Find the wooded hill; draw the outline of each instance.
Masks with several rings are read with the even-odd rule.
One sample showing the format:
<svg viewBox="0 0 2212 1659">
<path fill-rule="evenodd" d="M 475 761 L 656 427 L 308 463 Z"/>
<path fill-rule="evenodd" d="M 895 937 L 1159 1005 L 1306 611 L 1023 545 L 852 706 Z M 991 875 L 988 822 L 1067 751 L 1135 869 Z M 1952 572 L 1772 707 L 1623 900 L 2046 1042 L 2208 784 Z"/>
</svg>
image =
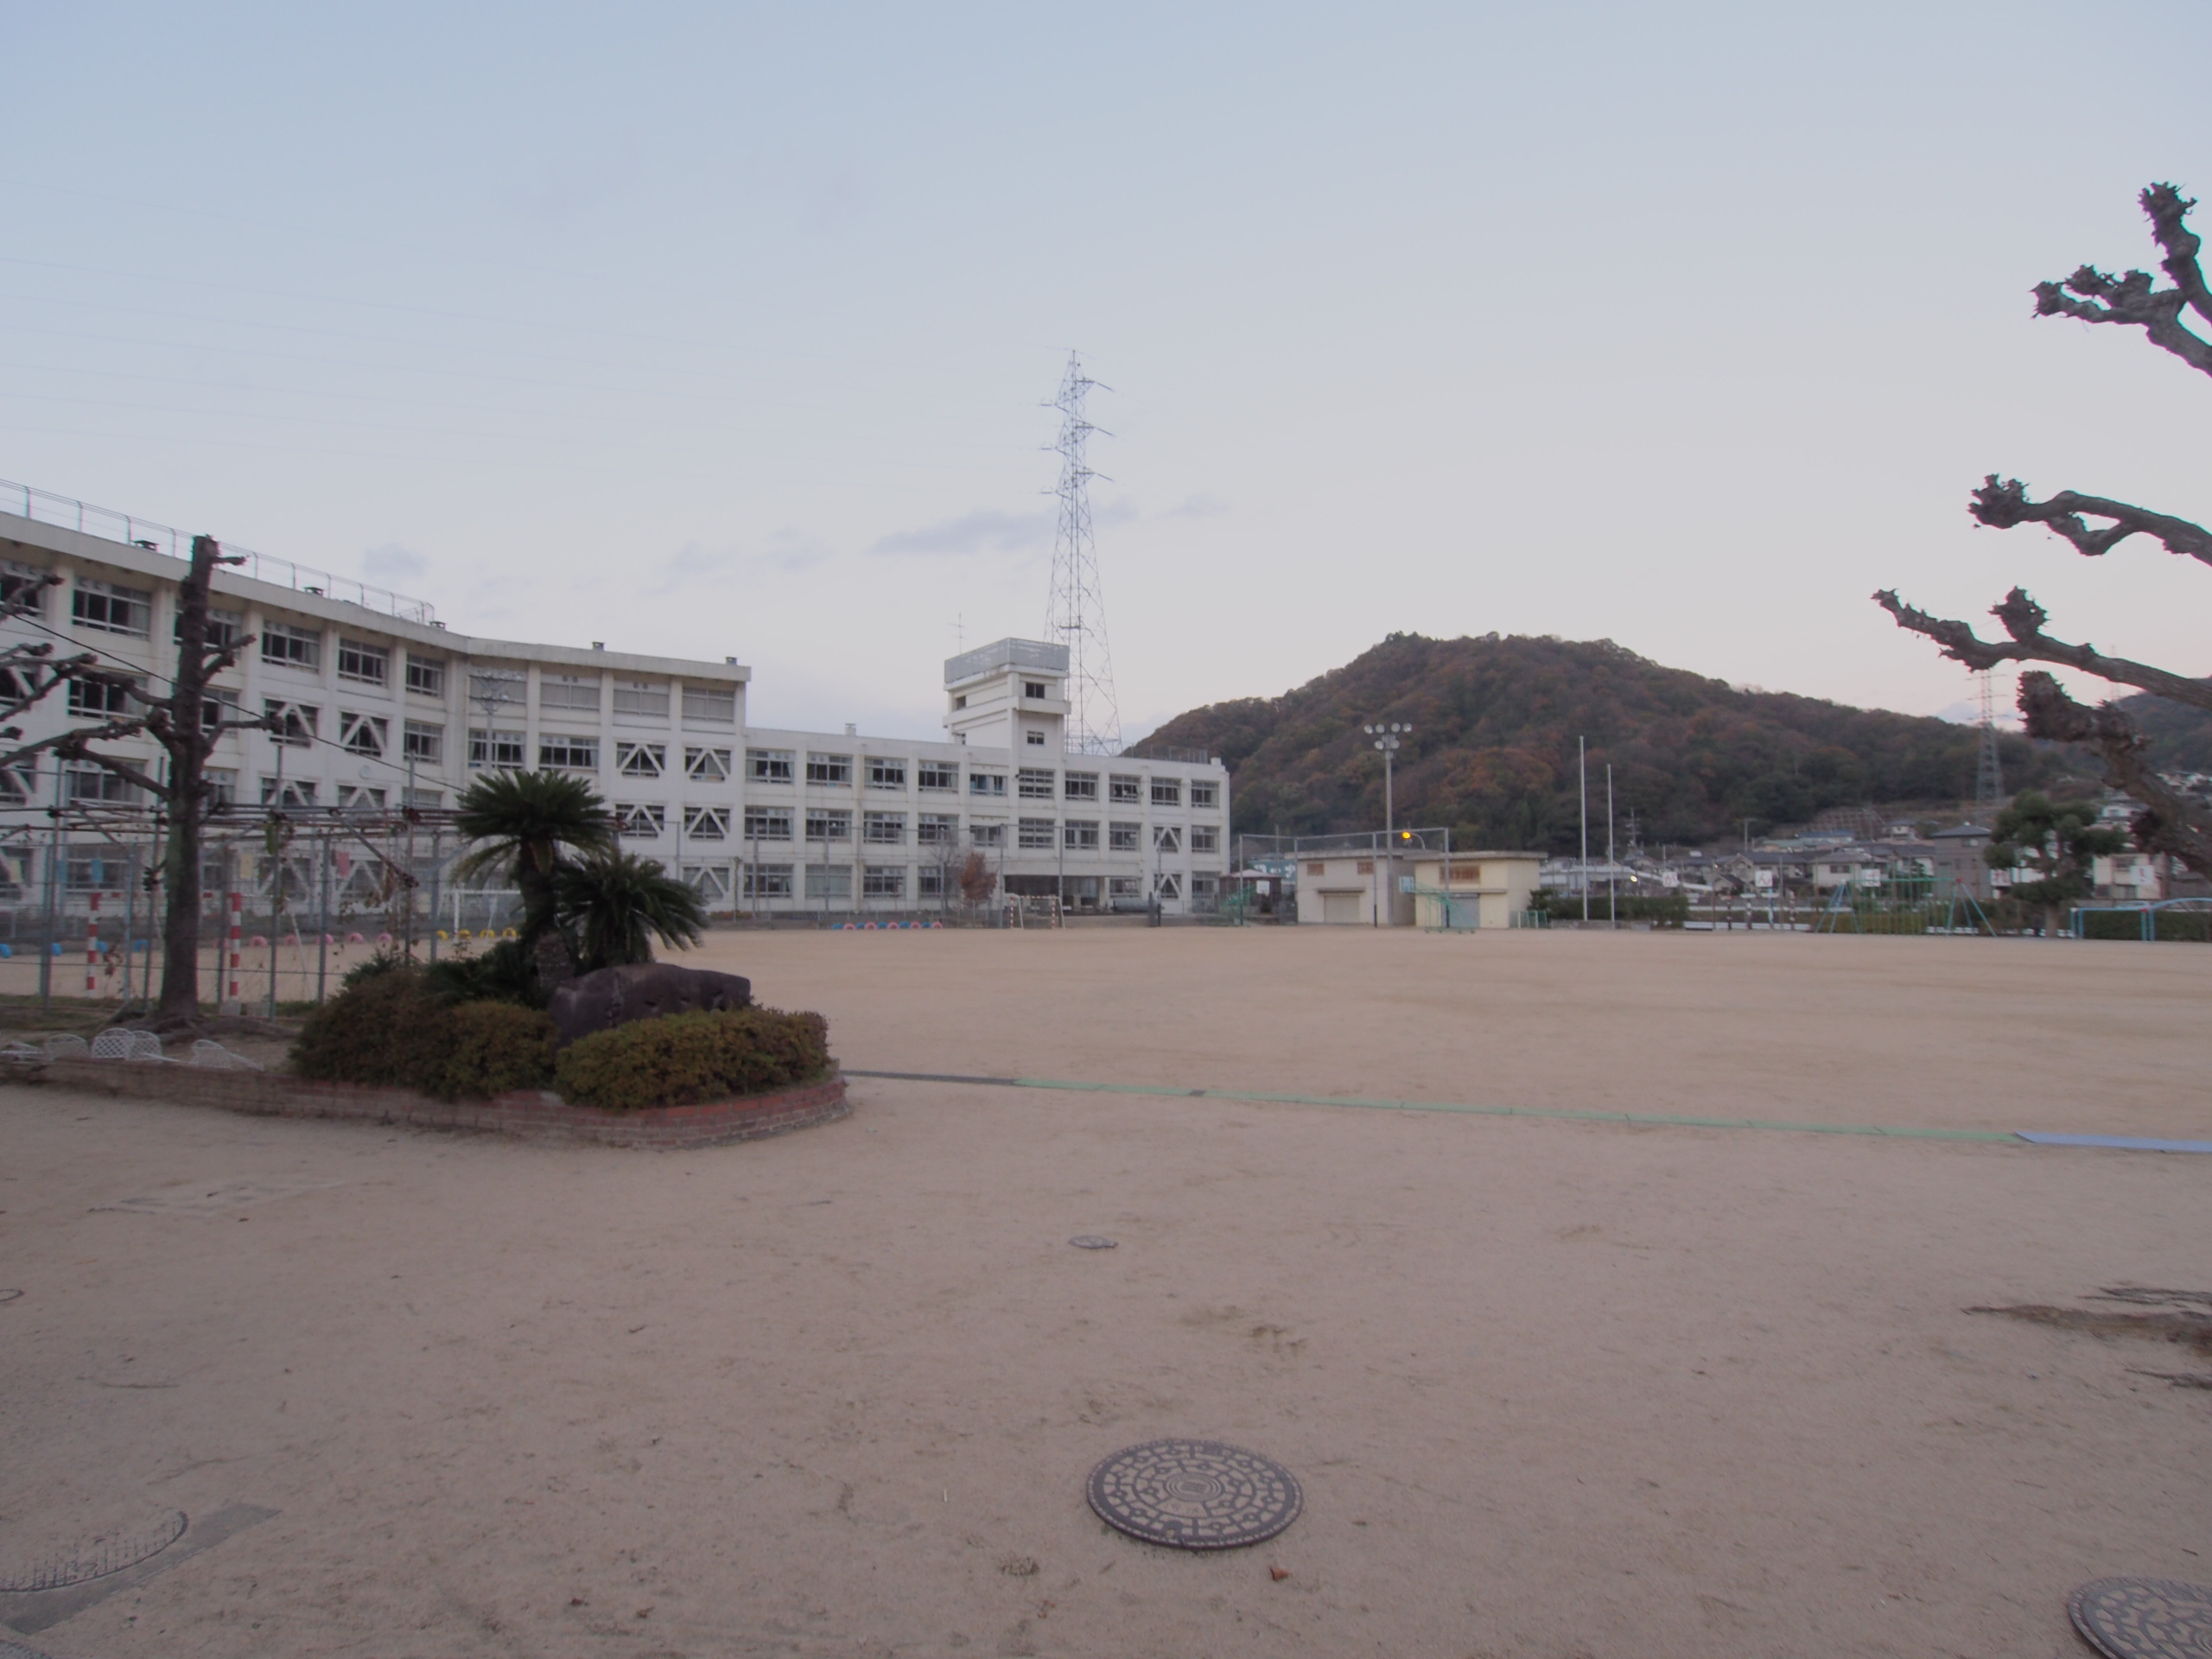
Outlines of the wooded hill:
<svg viewBox="0 0 2212 1659">
<path fill-rule="evenodd" d="M 1872 804 L 1899 810 L 1953 808 L 1973 796 L 1980 734 L 1971 727 L 1777 692 L 1735 690 L 1724 682 L 1654 664 L 1611 642 L 1492 635 L 1446 640 L 1395 632 L 1357 659 L 1277 698 L 1224 702 L 1180 715 L 1129 750 L 1139 756 L 1169 747 L 1203 748 L 1224 759 L 1231 772 L 1234 829 L 1295 835 L 1365 830 L 1382 824 L 1382 765 L 1360 727 L 1370 721 L 1410 721 L 1414 727 L 1395 766 L 1397 823 L 1452 826 L 1456 845 L 1573 851 L 1578 827 L 1576 736 L 1587 735 L 1594 823 L 1602 834 L 1604 767 L 1611 761 L 1621 824 L 1633 810 L 1647 844 L 1707 842 L 1805 821 L 1824 808 Z M 2069 777 L 2093 783 L 2097 766 L 2070 753 L 2007 734 L 1999 747 L 2008 788 L 2050 787 Z"/>
<path fill-rule="evenodd" d="M 2212 712 L 2145 694 L 2125 698 L 2120 705 L 2151 741 L 2150 754 L 2152 764 L 2160 770 L 2212 773 Z"/>
</svg>

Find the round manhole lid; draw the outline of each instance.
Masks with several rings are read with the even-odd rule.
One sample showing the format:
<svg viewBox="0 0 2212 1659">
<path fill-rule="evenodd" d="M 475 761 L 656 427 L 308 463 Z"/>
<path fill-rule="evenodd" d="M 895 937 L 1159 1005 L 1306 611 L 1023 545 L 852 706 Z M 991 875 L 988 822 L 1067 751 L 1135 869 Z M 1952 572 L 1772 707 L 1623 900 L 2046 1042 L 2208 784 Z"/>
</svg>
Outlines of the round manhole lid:
<svg viewBox="0 0 2212 1659">
<path fill-rule="evenodd" d="M 1075 1248 L 1090 1250 L 1102 1250 L 1117 1249 L 1117 1241 L 1107 1236 L 1093 1235 L 1079 1235 L 1070 1238 L 1068 1243 Z"/>
<path fill-rule="evenodd" d="M 2109 1578 L 2090 1582 L 2075 1590 L 2069 1599 L 2069 1612 L 2082 1636 L 2108 1659 L 2202 1659 L 2212 1651 L 2212 1589 L 2176 1581 L 2147 1579 Z"/>
<path fill-rule="evenodd" d="M 1165 1439 L 1126 1448 L 1099 1462 L 1088 1477 L 1087 1494 L 1091 1508 L 1109 1525 L 1147 1541 L 1189 1549 L 1229 1548 L 1262 1541 L 1280 1534 L 1297 1518 L 1302 1508 L 1302 1488 L 1288 1469 L 1257 1453 L 1221 1442 Z"/>
<path fill-rule="evenodd" d="M 35 1592 L 67 1586 L 119 1572 L 152 1556 L 173 1543 L 186 1530 L 187 1516 L 181 1510 L 162 1510 L 140 1512 L 124 1522 L 106 1528 L 81 1541 L 36 1549 L 30 1555 L 0 1565 L 0 1592 Z"/>
</svg>

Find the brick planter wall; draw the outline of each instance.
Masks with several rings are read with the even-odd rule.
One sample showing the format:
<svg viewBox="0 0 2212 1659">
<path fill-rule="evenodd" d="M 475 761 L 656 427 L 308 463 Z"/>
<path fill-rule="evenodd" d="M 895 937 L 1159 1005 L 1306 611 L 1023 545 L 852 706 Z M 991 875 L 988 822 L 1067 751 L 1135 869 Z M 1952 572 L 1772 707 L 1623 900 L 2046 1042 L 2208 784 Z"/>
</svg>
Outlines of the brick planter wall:
<svg viewBox="0 0 2212 1659">
<path fill-rule="evenodd" d="M 359 1119 L 379 1124 L 494 1132 L 631 1147 L 681 1149 L 729 1144 L 834 1121 L 850 1110 L 841 1071 L 817 1083 L 728 1101 L 622 1112 L 567 1104 L 548 1091 L 517 1091 L 484 1101 L 439 1102 L 404 1089 L 308 1081 L 279 1074 L 163 1063 L 62 1059 L 46 1062 L 31 1074 L 32 1079 L 78 1091 L 207 1105 L 249 1115 Z"/>
</svg>

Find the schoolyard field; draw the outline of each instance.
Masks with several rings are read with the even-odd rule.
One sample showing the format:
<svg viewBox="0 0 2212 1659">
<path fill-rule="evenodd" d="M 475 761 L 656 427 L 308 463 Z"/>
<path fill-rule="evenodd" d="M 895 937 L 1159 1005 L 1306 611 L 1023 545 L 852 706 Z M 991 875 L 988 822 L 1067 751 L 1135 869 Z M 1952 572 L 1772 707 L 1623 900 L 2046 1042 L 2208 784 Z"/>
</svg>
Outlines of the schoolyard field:
<svg viewBox="0 0 2212 1659">
<path fill-rule="evenodd" d="M 2187 1316 L 2212 1309 L 2212 1154 L 2031 1144 L 2019 1131 L 2212 1142 L 2212 948 L 2027 940 L 1094 927 L 1057 931 L 716 932 L 685 961 L 748 974 L 766 1004 L 823 1011 L 852 1084 L 849 1117 L 776 1140 L 657 1154 L 276 1118 L 10 1086 L 0 1093 L 0 1573 L 14 1575 L 184 1511 L 185 1537 L 99 1593 L 0 1592 L 0 1635 L 58 1659 L 187 1656 L 1344 1656 L 2073 1655 L 2066 1592 L 2107 1573 L 2212 1581 L 2212 1363 Z M 1084 1503 L 1086 1472 L 1118 1447 L 1169 1436 L 1230 1440 L 1282 1462 L 1304 1483 L 1303 1516 L 1267 1544 L 1185 1554 L 1109 1531 Z"/>
</svg>

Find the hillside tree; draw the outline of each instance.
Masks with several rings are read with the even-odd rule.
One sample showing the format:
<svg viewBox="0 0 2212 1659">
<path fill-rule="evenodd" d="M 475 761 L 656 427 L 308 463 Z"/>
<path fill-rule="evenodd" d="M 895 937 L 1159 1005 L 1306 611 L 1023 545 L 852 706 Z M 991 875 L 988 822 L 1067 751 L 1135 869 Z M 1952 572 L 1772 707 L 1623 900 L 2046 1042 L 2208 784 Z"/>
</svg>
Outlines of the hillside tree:
<svg viewBox="0 0 2212 1659">
<path fill-rule="evenodd" d="M 2142 329 L 2147 340 L 2198 372 L 2212 377 L 2212 342 L 2189 325 L 2212 324 L 2212 296 L 2200 262 L 2201 240 L 2187 226 L 2195 202 L 2170 184 L 2152 184 L 2139 194 L 2169 285 L 2138 269 L 2114 276 L 2085 264 L 2068 277 L 2035 285 L 2036 315 Z M 2048 670 L 2031 668 L 2019 676 L 2018 702 L 2029 737 L 2087 746 L 2102 758 L 2105 782 L 2139 804 L 2131 824 L 2140 848 L 2171 855 L 2199 874 L 2212 875 L 2212 819 L 2159 775 L 2149 760 L 2150 741 L 2112 700 L 2093 707 L 2075 700 Z M 1940 618 L 1904 603 L 1895 590 L 1880 590 L 1873 597 L 1904 627 L 1935 640 L 1944 655 L 1980 671 L 2008 662 L 2050 664 L 2199 709 L 2212 709 L 2212 683 L 2101 652 L 2088 642 L 2071 643 L 2046 632 L 2047 611 L 2017 585 L 1991 612 L 2007 637 L 1985 640 L 1966 621 Z M 2087 557 L 2101 557 L 2133 536 L 2148 536 L 2173 554 L 2212 565 L 2212 531 L 2190 520 L 2110 498 L 2065 490 L 2037 501 L 2021 480 L 1990 474 L 1972 493 L 1968 513 L 1980 525 L 1999 529 L 2042 524 Z"/>
</svg>

